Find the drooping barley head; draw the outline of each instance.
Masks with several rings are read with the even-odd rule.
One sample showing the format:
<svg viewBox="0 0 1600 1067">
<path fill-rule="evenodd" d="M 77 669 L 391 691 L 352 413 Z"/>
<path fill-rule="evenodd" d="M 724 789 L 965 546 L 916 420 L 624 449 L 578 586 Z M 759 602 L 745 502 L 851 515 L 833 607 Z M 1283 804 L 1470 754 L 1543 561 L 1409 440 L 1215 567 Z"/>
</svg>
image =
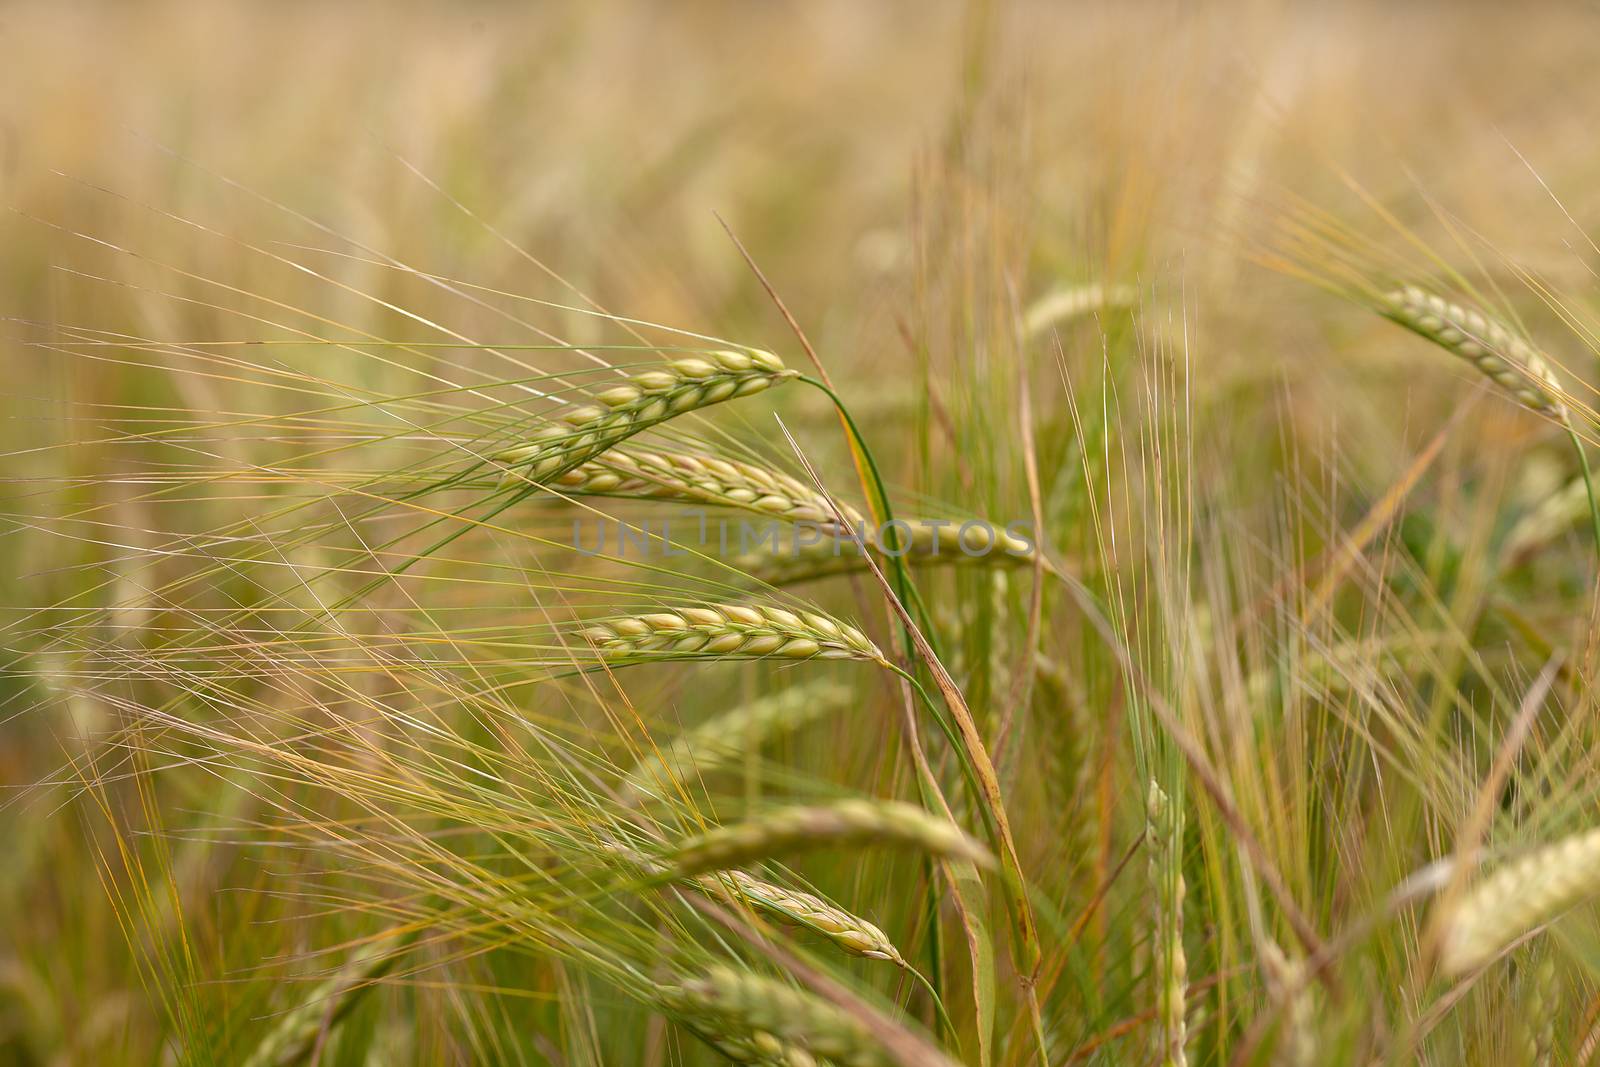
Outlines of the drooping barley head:
<svg viewBox="0 0 1600 1067">
<path fill-rule="evenodd" d="M 663 857 L 663 863 L 681 877 L 744 866 L 749 863 L 811 849 L 843 845 L 859 845 L 911 848 L 931 855 L 969 860 L 982 867 L 992 867 L 993 859 L 985 849 L 950 822 L 913 806 L 893 801 L 857 799 L 819 806 L 798 806 L 778 809 L 739 823 L 719 827 L 681 842 Z"/>
<path fill-rule="evenodd" d="M 810 929 L 851 955 L 905 964 L 898 950 L 879 927 L 812 894 L 775 885 L 738 870 L 726 870 L 696 877 L 696 884 L 714 895 L 747 903 L 756 910 L 781 922 Z"/>
<path fill-rule="evenodd" d="M 1380 307 L 1383 315 L 1472 364 L 1524 406 L 1563 422 L 1567 417 L 1562 384 L 1543 355 L 1501 323 L 1472 308 L 1453 303 L 1411 284 L 1386 294 Z"/>
<path fill-rule="evenodd" d="M 1554 919 L 1570 907 L 1600 893 L 1600 829 L 1577 834 L 1537 850 L 1494 871 L 1465 893 L 1444 920 L 1440 961 L 1446 973 L 1460 974 L 1485 964 L 1522 935 Z"/>
<path fill-rule="evenodd" d="M 546 485 L 637 433 L 676 416 L 734 398 L 759 392 L 797 375 L 770 352 L 752 349 L 741 351 L 718 351 L 668 362 L 663 367 L 634 374 L 627 381 L 594 395 L 595 403 L 575 405 L 532 435 L 533 440 L 501 453 L 494 458 L 504 468 L 527 482 Z"/>
<path fill-rule="evenodd" d="M 621 663 L 688 657 L 713 658 L 848 659 L 887 663 L 881 652 L 860 630 L 812 611 L 794 611 L 771 605 L 709 605 L 604 619 L 586 626 L 580 633 L 607 661 Z"/>
</svg>

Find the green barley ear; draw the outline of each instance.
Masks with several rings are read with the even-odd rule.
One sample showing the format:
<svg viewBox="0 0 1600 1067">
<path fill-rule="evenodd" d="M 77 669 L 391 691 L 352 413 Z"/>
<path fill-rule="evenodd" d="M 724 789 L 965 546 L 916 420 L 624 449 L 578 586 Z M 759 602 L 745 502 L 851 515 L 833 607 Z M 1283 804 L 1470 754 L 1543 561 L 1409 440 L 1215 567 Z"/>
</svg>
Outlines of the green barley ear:
<svg viewBox="0 0 1600 1067">
<path fill-rule="evenodd" d="M 879 927 L 812 894 L 779 886 L 754 877 L 740 870 L 726 870 L 697 877 L 694 884 L 707 892 L 725 899 L 746 903 L 756 910 L 780 922 L 809 929 L 831 942 L 850 955 L 893 962 L 901 966 L 906 965 L 899 951 Z"/>
<path fill-rule="evenodd" d="M 677 986 L 664 987 L 658 992 L 659 1003 L 734 1062 L 754 1064 L 816 1064 L 818 1055 L 871 1067 L 889 1067 L 892 1063 L 858 1022 L 815 997 L 761 976 L 718 966 Z"/>
<path fill-rule="evenodd" d="M 1526 967 L 1519 969 L 1517 988 L 1521 1002 L 1517 1014 L 1516 1029 L 1524 1060 L 1530 1067 L 1550 1067 L 1554 1053 L 1556 1020 L 1561 1017 L 1561 991 L 1554 950 L 1547 945 Z"/>
<path fill-rule="evenodd" d="M 1457 902 L 1443 924 L 1440 963 L 1447 974 L 1458 975 L 1485 965 L 1521 936 L 1558 917 L 1569 908 L 1600 893 L 1600 830 L 1590 830 L 1541 848 L 1489 874 Z"/>
<path fill-rule="evenodd" d="M 864 634 L 854 627 L 809 610 L 797 612 L 775 606 L 723 605 L 690 607 L 600 620 L 584 628 L 580 634 L 609 662 L 624 663 L 687 657 L 811 659 L 850 659 L 886 663 L 884 656 Z"/>
<path fill-rule="evenodd" d="M 1307 972 L 1305 961 L 1299 959 L 1291 960 L 1276 943 L 1269 940 L 1262 946 L 1261 955 L 1268 994 L 1274 1003 L 1278 1017 L 1278 1028 L 1273 1050 L 1273 1067 L 1313 1067 L 1318 1061 L 1319 1039 L 1317 1025 L 1317 987 Z"/>
<path fill-rule="evenodd" d="M 1587 487 L 1583 478 L 1579 476 L 1543 500 L 1524 515 L 1511 527 L 1502 545 L 1501 552 L 1504 559 L 1513 564 L 1524 561 L 1541 549 L 1562 537 L 1571 527 L 1589 515 Z"/>
<path fill-rule="evenodd" d="M 687 781 L 718 767 L 771 739 L 796 731 L 847 706 L 856 697 L 853 688 L 827 678 L 803 684 L 793 685 L 736 707 L 693 728 L 657 752 L 647 756 L 626 773 L 623 784 L 625 792 L 634 796 L 654 795 L 676 781 Z"/>
<path fill-rule="evenodd" d="M 840 845 L 861 845 L 908 848 L 934 856 L 968 860 L 982 867 L 993 867 L 993 859 L 986 850 L 951 822 L 910 805 L 893 801 L 856 799 L 827 805 L 780 808 L 739 823 L 719 827 L 681 842 L 663 856 L 663 863 L 681 877 L 728 869 L 805 850 Z"/>
<path fill-rule="evenodd" d="M 1183 910 L 1186 888 L 1181 868 L 1182 812 L 1152 778 L 1147 799 L 1147 843 L 1149 847 L 1148 873 L 1154 900 L 1154 953 L 1153 968 L 1156 1021 L 1156 1060 L 1164 1067 L 1186 1067 L 1186 1035 L 1187 963 L 1183 940 Z"/>
<path fill-rule="evenodd" d="M 594 395 L 595 404 L 576 404 L 556 418 L 561 425 L 548 425 L 533 435 L 535 440 L 497 455 L 495 460 L 530 483 L 547 484 L 643 430 L 679 415 L 741 396 L 751 395 L 798 375 L 771 352 L 753 349 L 718 351 L 668 362 L 664 367 L 636 373 L 625 382 Z"/>
<path fill-rule="evenodd" d="M 1507 327 L 1475 309 L 1453 303 L 1412 284 L 1385 294 L 1379 309 L 1384 316 L 1472 364 L 1525 407 L 1565 423 L 1567 417 L 1563 386 L 1543 355 Z"/>
<path fill-rule="evenodd" d="M 317 984 L 310 995 L 297 1007 L 287 1013 L 243 1062 L 243 1067 L 285 1067 L 302 1062 L 311 1051 L 320 1033 L 341 1021 L 392 967 L 397 957 L 393 947 L 374 942 L 358 950 L 337 974 Z"/>
<path fill-rule="evenodd" d="M 1107 285 L 1097 282 L 1090 282 L 1055 290 L 1039 298 L 1024 311 L 1022 325 L 1024 336 L 1031 338 L 1039 336 L 1054 328 L 1077 320 L 1087 315 L 1101 311 L 1122 310 L 1133 307 L 1138 295 L 1130 285 Z"/>
<path fill-rule="evenodd" d="M 899 1061 L 892 1057 L 860 1021 L 817 996 L 751 972 L 718 966 L 657 994 L 663 1007 L 689 1024 L 695 1031 L 707 1034 L 717 1047 L 727 1053 L 731 1042 L 736 1062 L 782 1064 L 797 1064 L 792 1050 L 800 1050 L 819 1064 L 825 1061 L 845 1067 L 896 1067 Z M 929 1067 L 954 1067 L 953 1062 L 930 1047 L 918 1059 Z M 738 1059 L 753 1053 L 764 1058 Z"/>
<path fill-rule="evenodd" d="M 753 464 L 702 453 L 622 447 L 612 448 L 548 482 L 568 495 L 594 495 L 671 500 L 735 508 L 774 518 L 832 526 L 837 522 L 831 502 L 822 494 L 789 475 Z M 840 505 L 846 521 L 854 528 L 865 521 L 859 512 L 847 505 Z M 513 470 L 506 478 L 521 477 Z"/>
</svg>

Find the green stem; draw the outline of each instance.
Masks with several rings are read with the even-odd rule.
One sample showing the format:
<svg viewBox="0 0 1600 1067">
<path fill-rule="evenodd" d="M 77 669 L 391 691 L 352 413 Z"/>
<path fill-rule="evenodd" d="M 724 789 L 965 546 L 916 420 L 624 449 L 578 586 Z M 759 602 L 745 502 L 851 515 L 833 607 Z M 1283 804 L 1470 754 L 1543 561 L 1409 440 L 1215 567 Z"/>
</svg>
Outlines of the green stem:
<svg viewBox="0 0 1600 1067">
<path fill-rule="evenodd" d="M 1568 433 L 1579 459 L 1590 511 L 1591 527 L 1596 545 L 1597 553 L 1600 553 L 1600 506 L 1597 501 L 1590 464 L 1582 441 L 1569 420 L 1566 425 Z"/>
<path fill-rule="evenodd" d="M 891 543 L 886 546 L 895 593 L 922 622 L 931 644 L 935 639 L 927 611 L 910 578 L 900 547 L 899 531 L 893 526 L 893 513 L 887 490 L 874 457 L 853 417 L 841 398 L 824 381 L 808 376 L 802 376 L 799 380 L 816 388 L 829 398 L 840 416 L 851 438 L 851 445 L 863 459 L 870 482 L 869 490 L 873 496 L 872 509 L 885 525 Z M 939 917 L 939 897 L 935 890 L 937 882 L 936 863 L 925 857 L 924 866 L 927 890 L 924 908 L 928 932 L 929 991 L 936 1009 L 942 1017 L 942 935 Z M 936 708 L 935 717 L 950 743 L 959 751 L 952 727 Z M 914 677 L 899 671 L 921 692 L 924 702 L 932 705 Z M 913 647 L 909 633 L 902 636 L 906 649 Z M 865 554 L 870 548 L 863 543 L 860 550 Z"/>
</svg>

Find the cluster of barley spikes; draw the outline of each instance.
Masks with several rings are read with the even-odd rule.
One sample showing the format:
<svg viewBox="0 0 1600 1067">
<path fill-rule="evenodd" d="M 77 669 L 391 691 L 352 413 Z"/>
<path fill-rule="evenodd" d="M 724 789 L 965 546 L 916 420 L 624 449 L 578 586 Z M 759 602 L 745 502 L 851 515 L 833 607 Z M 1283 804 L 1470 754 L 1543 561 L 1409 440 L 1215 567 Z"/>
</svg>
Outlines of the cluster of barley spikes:
<svg viewBox="0 0 1600 1067">
<path fill-rule="evenodd" d="M 1600 867 L 1588 650 L 1574 637 L 1593 605 L 1569 589 L 1554 612 L 1537 596 L 1539 567 L 1592 584 L 1591 557 L 1562 550 L 1592 502 L 1585 407 L 1552 353 L 1506 318 L 1392 278 L 1359 290 L 1368 309 L 1459 359 L 1504 396 L 1492 405 L 1553 469 L 1523 514 L 1458 537 L 1458 511 L 1421 530 L 1402 513 L 1436 456 L 1426 452 L 1350 517 L 1321 498 L 1294 530 L 1274 511 L 1204 529 L 1178 368 L 1127 286 L 1092 281 L 1054 287 L 1019 316 L 1007 300 L 1003 333 L 1026 357 L 1092 326 L 1100 391 L 1040 404 L 993 365 L 963 381 L 947 449 L 924 455 L 926 481 L 972 513 L 1025 503 L 1043 527 L 1030 542 L 997 523 L 950 521 L 934 493 L 890 492 L 851 404 L 762 348 L 614 346 L 644 356 L 585 391 L 553 372 L 504 403 L 482 384 L 386 401 L 362 424 L 335 388 L 325 407 L 263 422 L 262 447 L 316 454 L 401 440 L 424 457 L 295 482 L 304 454 L 227 468 L 249 512 L 236 523 L 150 545 L 148 567 L 117 556 L 105 568 L 111 606 L 97 615 L 71 594 L 15 631 L 27 646 L 7 702 L 61 705 L 107 743 L 70 749 L 57 776 L 95 811 L 96 881 L 165 1020 L 139 1050 L 162 1065 L 753 1063 L 773 1067 L 1070 1067 L 1453 1063 L 1600 1064 L 1600 999 L 1591 976 Z M 544 534 L 601 508 L 650 517 L 678 504 L 756 515 L 795 535 L 731 559 L 598 557 Z M 176 459 L 217 447 L 211 422 L 155 427 L 137 404 L 115 440 L 158 455 L 128 484 L 189 493 L 201 479 Z M 0 1034 L 52 1024 L 38 974 L 0 952 Z M 110 523 L 92 507 L 56 521 L 101 548 Z M 119 499 L 118 529 L 154 539 L 144 500 Z M 744 430 L 789 402 L 780 435 Z M 845 544 L 802 544 L 805 526 L 825 527 Z M 158 798 L 155 773 L 193 776 Z M 1017 442 L 1001 416 L 1029 411 Z M 198 809 L 183 835 L 162 821 Z"/>
</svg>

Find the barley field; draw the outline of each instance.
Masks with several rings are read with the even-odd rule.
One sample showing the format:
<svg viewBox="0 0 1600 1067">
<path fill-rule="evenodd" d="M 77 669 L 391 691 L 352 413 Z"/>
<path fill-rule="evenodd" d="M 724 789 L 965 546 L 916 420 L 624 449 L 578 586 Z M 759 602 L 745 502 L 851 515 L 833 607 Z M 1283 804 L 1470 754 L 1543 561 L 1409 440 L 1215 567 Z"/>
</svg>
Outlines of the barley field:
<svg viewBox="0 0 1600 1067">
<path fill-rule="evenodd" d="M 429 1067 L 433 1065 L 899 1067 L 1600 1066 L 1600 516 L 1591 476 L 1600 425 L 1600 160 L 1595 143 L 1600 9 L 1591 4 L 1172 2 L 92 3 L 0 2 L 0 1067 Z"/>
</svg>

